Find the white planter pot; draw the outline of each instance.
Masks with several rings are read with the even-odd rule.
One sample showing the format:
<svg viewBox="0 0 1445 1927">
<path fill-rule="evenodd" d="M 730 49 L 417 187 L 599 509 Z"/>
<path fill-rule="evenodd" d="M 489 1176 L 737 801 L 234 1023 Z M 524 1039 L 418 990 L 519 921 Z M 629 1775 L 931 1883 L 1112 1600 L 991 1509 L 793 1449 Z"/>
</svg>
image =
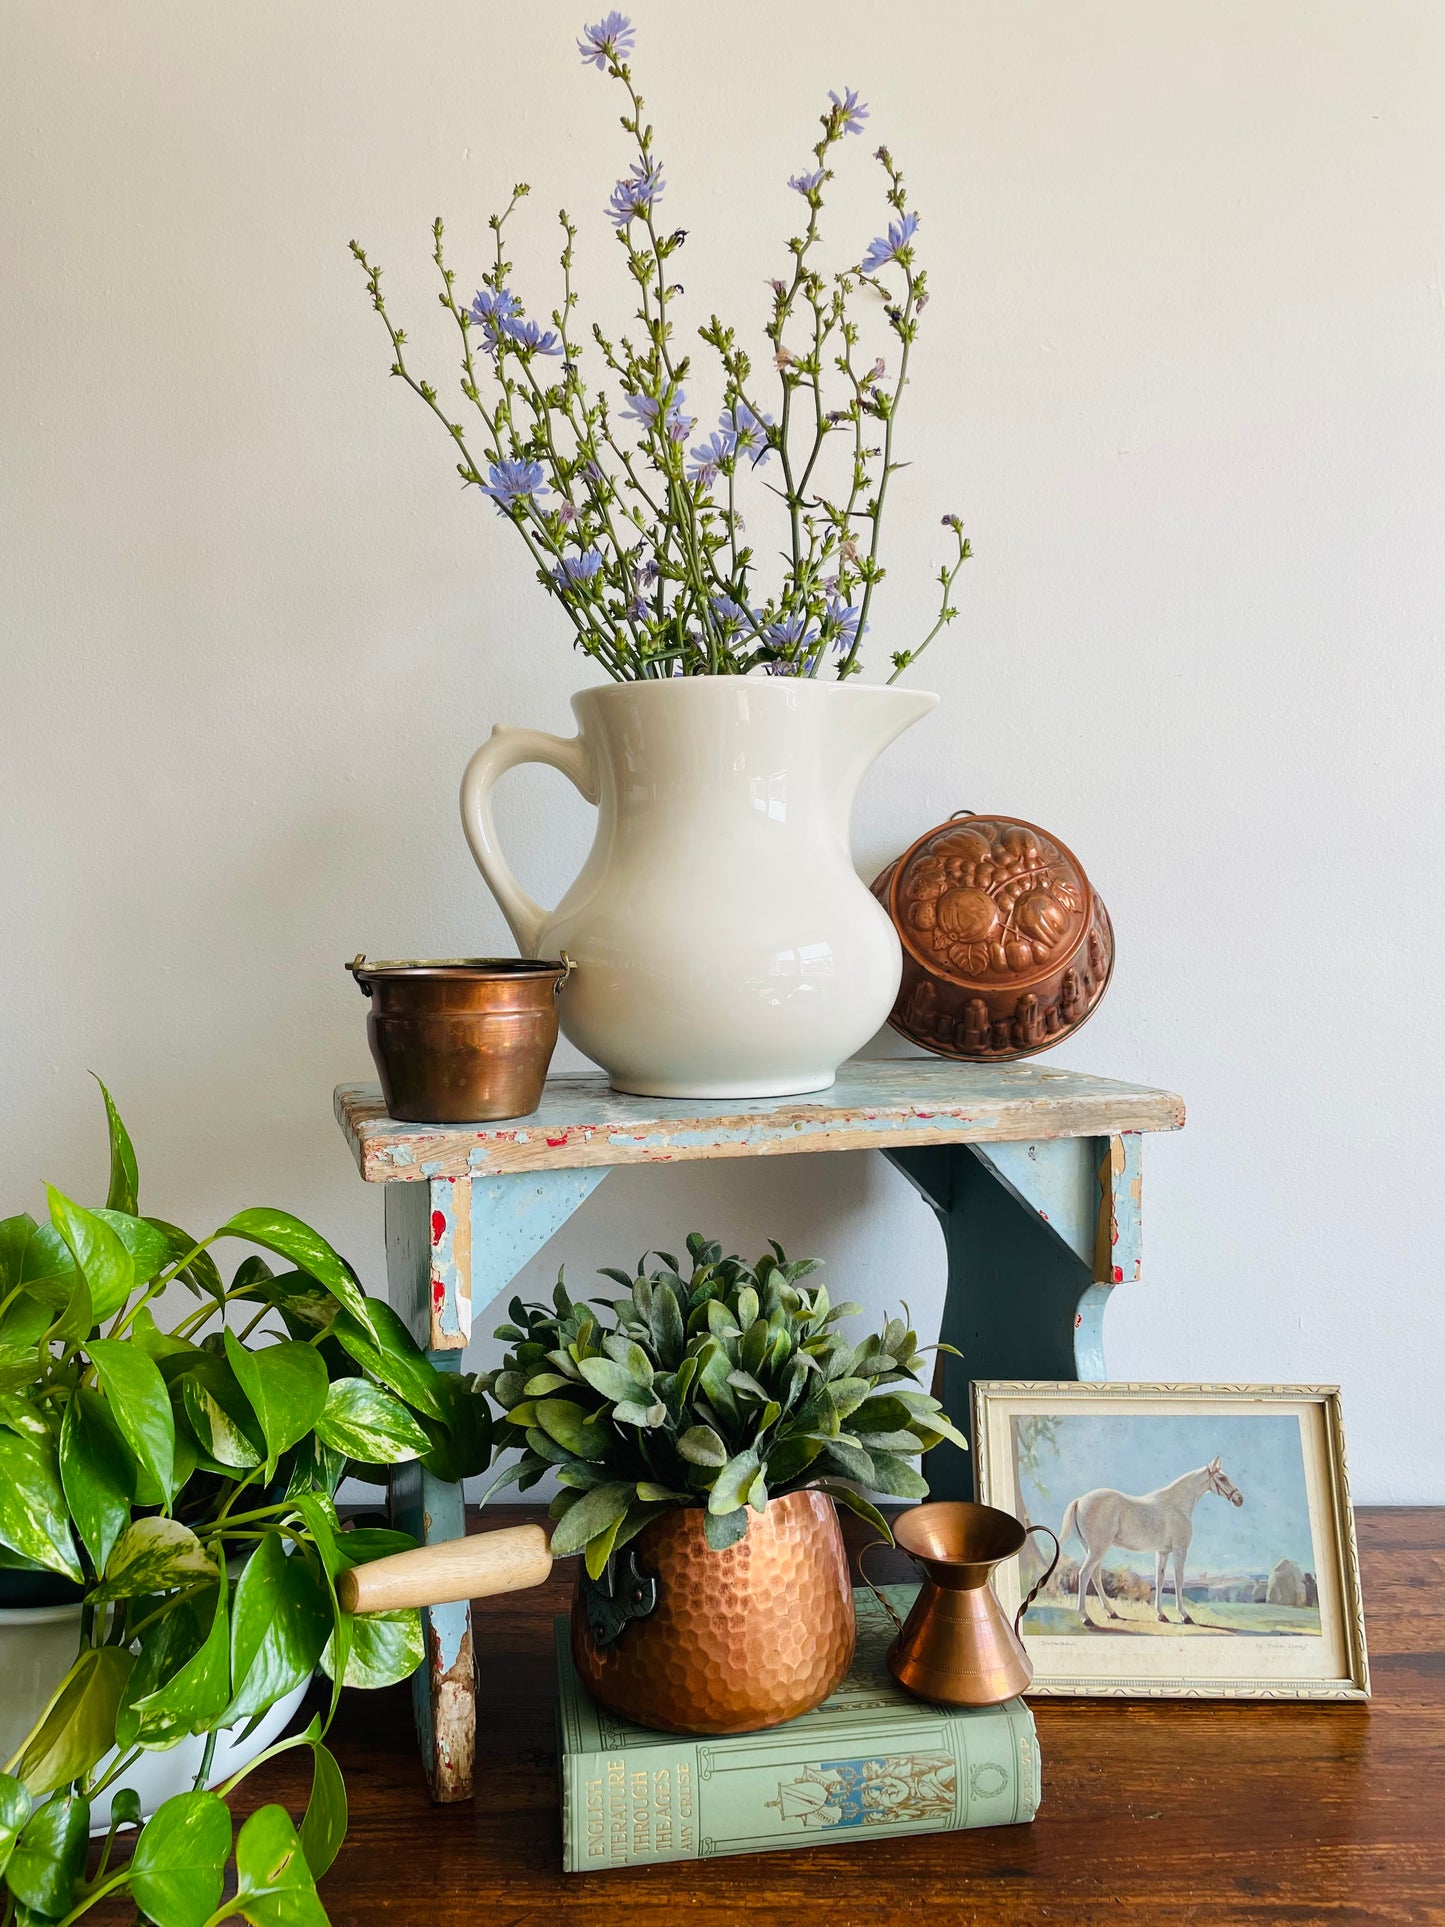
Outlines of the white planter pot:
<svg viewBox="0 0 1445 1927">
<path fill-rule="evenodd" d="M 35 1724 L 79 1652 L 81 1607 L 77 1605 L 0 1609 L 0 1760 L 9 1759 Z M 205 1737 L 191 1735 L 169 1750 L 143 1752 L 117 1782 L 93 1801 L 90 1834 L 104 1834 L 109 1826 L 112 1794 L 122 1786 L 135 1789 L 145 1818 L 172 1795 L 191 1789 L 201 1764 Z M 251 1761 L 278 1737 L 300 1705 L 306 1690 L 305 1682 L 267 1711 L 255 1731 L 242 1738 L 247 1722 L 219 1732 L 208 1782 L 213 1788 Z"/>
<path fill-rule="evenodd" d="M 891 922 L 852 868 L 848 828 L 858 783 L 872 762 L 901 732 L 937 705 L 937 695 L 909 690 L 762 677 L 698 677 L 603 686 L 573 696 L 579 731 L 573 739 L 499 726 L 471 760 L 462 784 L 462 818 L 473 854 L 525 956 L 571 955 L 578 966 L 559 1003 L 562 1032 L 622 1090 L 666 1097 L 726 1099 L 804 1093 L 827 1088 L 838 1066 L 886 1021 L 898 989 L 902 953 Z M 599 810 L 593 850 L 557 909 L 547 913 L 521 889 L 499 849 L 492 814 L 492 790 L 504 771 L 530 761 L 560 769 Z"/>
</svg>

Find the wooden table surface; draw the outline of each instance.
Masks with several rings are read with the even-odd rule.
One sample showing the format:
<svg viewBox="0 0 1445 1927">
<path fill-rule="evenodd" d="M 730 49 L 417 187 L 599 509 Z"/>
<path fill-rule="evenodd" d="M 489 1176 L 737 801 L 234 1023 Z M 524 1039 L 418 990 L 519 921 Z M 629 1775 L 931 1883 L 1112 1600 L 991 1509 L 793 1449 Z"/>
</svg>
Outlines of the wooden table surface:
<svg viewBox="0 0 1445 1927">
<path fill-rule="evenodd" d="M 1369 1705 L 1035 1701 L 1043 1764 L 1043 1804 L 1032 1826 L 825 1847 L 598 1874 L 563 1876 L 558 1828 L 551 1615 L 567 1608 L 574 1562 L 562 1561 L 545 1590 L 478 1602 L 479 1740 L 475 1805 L 433 1808 L 422 1782 L 406 1689 L 346 1695 L 332 1738 L 351 1792 L 352 1830 L 321 1890 L 335 1927 L 394 1922 L 495 1927 L 623 1927 L 880 1927 L 889 1922 L 988 1923 L 990 1927 L 1142 1923 L 1445 1923 L 1445 1509 L 1363 1509 L 1357 1514 L 1374 1696 Z M 300 1815 L 310 1771 L 283 1760 L 257 1774 L 251 1801 L 282 1798 Z M 494 1507 L 488 1522 L 539 1516 L 527 1507 Z"/>
</svg>

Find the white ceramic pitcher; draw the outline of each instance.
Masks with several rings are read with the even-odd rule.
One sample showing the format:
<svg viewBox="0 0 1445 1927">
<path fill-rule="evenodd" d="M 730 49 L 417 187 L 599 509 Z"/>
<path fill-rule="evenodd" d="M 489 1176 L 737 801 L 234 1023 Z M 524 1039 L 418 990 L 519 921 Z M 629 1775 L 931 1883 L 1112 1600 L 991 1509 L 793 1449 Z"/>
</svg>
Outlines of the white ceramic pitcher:
<svg viewBox="0 0 1445 1927">
<path fill-rule="evenodd" d="M 606 685 L 572 697 L 580 733 L 571 738 L 500 726 L 472 758 L 462 782 L 462 817 L 472 851 L 525 956 L 570 955 L 578 966 L 559 1004 L 562 1031 L 624 1091 L 668 1097 L 726 1099 L 806 1093 L 828 1087 L 839 1065 L 886 1021 L 898 989 L 902 954 L 892 923 L 853 869 L 848 835 L 856 788 L 869 765 L 899 734 L 938 703 L 934 693 L 844 683 L 752 677 L 698 677 Z M 549 914 L 522 890 L 497 846 L 491 791 L 505 770 L 536 761 L 560 769 L 599 811 L 591 854 L 557 908 Z"/>
</svg>

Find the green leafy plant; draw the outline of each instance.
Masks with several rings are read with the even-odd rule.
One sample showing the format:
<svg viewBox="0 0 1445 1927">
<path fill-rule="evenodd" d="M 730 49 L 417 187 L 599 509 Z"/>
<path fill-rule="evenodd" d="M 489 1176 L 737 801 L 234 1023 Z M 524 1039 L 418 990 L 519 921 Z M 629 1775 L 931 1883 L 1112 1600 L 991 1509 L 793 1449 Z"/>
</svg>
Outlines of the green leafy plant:
<svg viewBox="0 0 1445 1927">
<path fill-rule="evenodd" d="M 363 1293 L 354 1273 L 319 1233 L 279 1209 L 242 1210 L 203 1240 L 139 1211 L 137 1161 L 127 1130 L 103 1085 L 110 1137 L 110 1186 L 104 1206 L 88 1210 L 51 1187 L 47 1224 L 24 1213 L 0 1221 L 0 1570 L 0 1601 L 69 1598 L 80 1603 L 78 1657 L 0 1775 L 0 1875 L 5 1927 L 75 1921 L 103 1897 L 127 1891 L 140 1917 L 162 1927 L 200 1927 L 238 1915 L 267 1927 L 311 1927 L 327 1918 L 314 1888 L 345 1836 L 347 1800 L 339 1769 L 323 1741 L 342 1685 L 383 1686 L 407 1677 L 423 1655 L 416 1610 L 354 1618 L 340 1607 L 335 1584 L 341 1570 L 414 1544 L 405 1533 L 342 1526 L 333 1498 L 344 1474 L 379 1480 L 385 1466 L 414 1458 L 449 1480 L 483 1469 L 490 1459 L 487 1403 L 468 1380 L 437 1372 L 386 1304 Z M 321 1667 L 333 1683 L 327 1713 L 268 1749 L 216 1792 L 208 1788 L 218 1732 L 255 1722 Z M 313 1789 L 300 1828 L 275 1804 L 249 1815 L 234 1840 L 236 1898 L 221 1902 L 234 1834 L 224 1795 L 264 1760 L 295 1746 L 312 1749 Z M 140 1802 L 126 1777 L 145 1753 L 170 1748 L 188 1736 L 206 1736 L 194 1787 L 165 1801 L 140 1831 L 128 1862 L 110 1865 L 118 1833 L 139 1823 Z M 96 1873 L 85 1879 L 91 1803 L 109 1789 L 112 1821 Z M 252 1252 L 225 1283 L 210 1248 L 230 1238 L 265 1249 L 283 1268 Z M 166 1330 L 151 1308 L 176 1284 L 199 1301 Z"/>
<path fill-rule="evenodd" d="M 554 1554 L 582 1551 L 591 1577 L 652 1518 L 676 1506 L 704 1507 L 707 1544 L 722 1551 L 745 1536 L 750 1512 L 799 1487 L 818 1486 L 891 1538 L 885 1519 L 855 1485 L 907 1500 L 926 1497 L 928 1486 L 912 1460 L 942 1439 L 967 1444 L 933 1397 L 904 1383 L 918 1380 L 923 1358 L 914 1333 L 900 1317 L 855 1345 L 836 1326 L 860 1306 L 831 1304 L 824 1284 L 806 1290 L 800 1281 L 819 1268 L 814 1260 L 789 1262 L 776 1243 L 751 1269 L 696 1233 L 686 1240 L 692 1271 L 685 1278 L 672 1254 L 657 1252 L 658 1267 L 603 1271 L 628 1291 L 624 1298 L 573 1303 L 559 1275 L 552 1308 L 515 1301 L 496 1336 L 513 1343 L 500 1368 L 479 1380 L 505 1414 L 493 1433 L 496 1454 L 521 1445 L 522 1455 L 491 1488 L 515 1481 L 525 1490 L 553 1467 L 564 1489 L 552 1503 Z"/>
</svg>

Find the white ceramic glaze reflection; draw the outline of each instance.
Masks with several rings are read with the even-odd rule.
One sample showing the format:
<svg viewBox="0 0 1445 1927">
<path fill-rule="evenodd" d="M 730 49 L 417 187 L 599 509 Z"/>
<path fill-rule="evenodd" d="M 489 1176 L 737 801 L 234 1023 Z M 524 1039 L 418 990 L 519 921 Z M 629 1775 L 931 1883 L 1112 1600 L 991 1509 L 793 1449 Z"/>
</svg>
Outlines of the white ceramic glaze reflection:
<svg viewBox="0 0 1445 1927">
<path fill-rule="evenodd" d="M 902 954 L 889 918 L 853 870 L 848 831 L 857 785 L 872 762 L 901 732 L 937 704 L 936 694 L 899 689 L 752 677 L 709 677 L 608 685 L 573 696 L 580 733 L 573 739 L 499 726 L 468 764 L 461 791 L 468 843 L 525 956 L 571 955 L 579 967 L 561 995 L 561 1030 L 623 1090 L 667 1097 L 744 1098 L 820 1091 L 832 1082 L 837 1067 L 886 1021 L 898 988 Z M 504 771 L 531 760 L 559 768 L 599 810 L 595 838 L 587 861 L 555 911 L 546 912 L 523 892 L 497 846 L 491 791 Z"/>
</svg>

